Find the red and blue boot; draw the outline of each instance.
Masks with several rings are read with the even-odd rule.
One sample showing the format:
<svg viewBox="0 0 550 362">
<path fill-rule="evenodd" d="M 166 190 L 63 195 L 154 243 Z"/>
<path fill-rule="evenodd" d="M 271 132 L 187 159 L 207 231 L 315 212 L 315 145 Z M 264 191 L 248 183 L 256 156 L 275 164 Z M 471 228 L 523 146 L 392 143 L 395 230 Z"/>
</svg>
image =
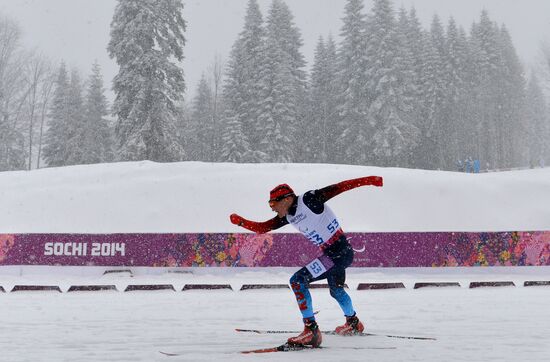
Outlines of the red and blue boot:
<svg viewBox="0 0 550 362">
<path fill-rule="evenodd" d="M 304 321 L 304 329 L 302 333 L 297 336 L 288 339 L 288 344 L 293 345 L 306 346 L 310 346 L 316 348 L 320 346 L 322 342 L 322 335 L 320 329 L 315 321 Z"/>
<path fill-rule="evenodd" d="M 348 336 L 360 334 L 364 331 L 364 326 L 362 322 L 358 318 L 355 313 L 354 315 L 350 317 L 346 316 L 346 324 L 336 327 L 335 333 L 339 335 Z"/>
</svg>

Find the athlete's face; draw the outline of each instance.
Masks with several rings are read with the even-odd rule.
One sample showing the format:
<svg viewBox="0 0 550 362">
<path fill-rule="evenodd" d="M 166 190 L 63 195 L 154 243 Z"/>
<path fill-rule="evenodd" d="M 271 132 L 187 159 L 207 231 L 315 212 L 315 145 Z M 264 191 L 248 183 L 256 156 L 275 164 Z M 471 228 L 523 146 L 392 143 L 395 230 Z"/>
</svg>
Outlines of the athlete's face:
<svg viewBox="0 0 550 362">
<path fill-rule="evenodd" d="M 281 218 L 286 216 L 291 205 L 293 200 L 293 196 L 288 196 L 286 197 L 281 199 L 271 200 L 269 202 L 270 208 L 271 206 L 272 211 L 276 212 L 279 217 Z"/>
</svg>

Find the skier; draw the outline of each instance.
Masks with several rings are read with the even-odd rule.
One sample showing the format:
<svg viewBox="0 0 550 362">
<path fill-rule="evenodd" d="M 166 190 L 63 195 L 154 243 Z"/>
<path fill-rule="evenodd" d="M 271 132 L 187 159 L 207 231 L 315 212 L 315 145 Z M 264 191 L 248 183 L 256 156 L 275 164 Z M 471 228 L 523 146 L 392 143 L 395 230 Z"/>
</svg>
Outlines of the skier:
<svg viewBox="0 0 550 362">
<path fill-rule="evenodd" d="M 345 269 L 351 265 L 353 261 L 354 252 L 334 213 L 325 203 L 336 195 L 357 187 L 369 185 L 382 187 L 384 182 L 381 176 L 370 176 L 344 181 L 316 190 L 312 190 L 297 196 L 289 185 L 283 184 L 277 186 L 270 191 L 269 207 L 278 214 L 273 218 L 264 222 L 256 222 L 248 220 L 236 214 L 230 215 L 230 221 L 234 224 L 258 233 L 265 233 L 271 230 L 277 229 L 290 223 L 315 245 L 319 246 L 323 254 L 296 272 L 289 280 L 303 318 L 304 326 L 303 332 L 297 336 L 288 339 L 289 344 L 319 347 L 322 341 L 322 336 L 319 328 L 315 320 L 309 288 L 309 283 L 320 280 L 327 279 L 330 290 L 330 294 L 339 304 L 346 318 L 346 324 L 336 327 L 335 332 L 341 335 L 351 335 L 363 332 L 364 326 L 357 316 L 350 297 L 344 289 L 345 279 Z"/>
</svg>

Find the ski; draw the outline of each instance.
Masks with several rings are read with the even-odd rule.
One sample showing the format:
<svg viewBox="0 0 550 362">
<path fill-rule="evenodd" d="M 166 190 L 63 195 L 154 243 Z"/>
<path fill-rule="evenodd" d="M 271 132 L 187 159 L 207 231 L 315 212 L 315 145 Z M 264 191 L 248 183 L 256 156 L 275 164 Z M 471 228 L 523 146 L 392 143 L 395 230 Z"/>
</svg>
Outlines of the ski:
<svg viewBox="0 0 550 362">
<path fill-rule="evenodd" d="M 404 339 L 425 340 L 435 340 L 437 339 L 432 337 L 412 336 L 386 334 L 368 333 L 362 332 L 364 333 L 355 334 L 352 336 L 379 336 L 383 337 Z M 243 332 L 261 334 L 291 334 L 300 333 L 300 331 L 282 330 L 265 330 L 243 329 L 236 329 L 237 332 Z M 336 332 L 331 330 L 332 331 L 322 331 L 323 334 L 328 335 L 338 335 Z"/>
<path fill-rule="evenodd" d="M 161 351 L 158 352 L 162 354 L 163 354 L 163 355 L 172 357 L 175 356 L 179 356 L 183 354 L 178 353 L 172 353 Z"/>
<path fill-rule="evenodd" d="M 309 350 L 324 349 L 331 349 L 331 347 L 327 347 L 323 346 L 315 347 L 304 345 L 299 345 L 289 344 L 288 342 L 279 346 L 266 348 L 257 349 L 241 351 L 242 354 L 261 353 L 286 352 L 297 351 Z M 397 348 L 395 347 L 332 347 L 338 349 L 347 349 L 360 350 L 367 349 L 388 350 L 392 350 Z"/>
<path fill-rule="evenodd" d="M 310 346 L 289 345 L 287 342 L 285 344 L 275 347 L 257 349 L 241 351 L 242 354 L 263 353 L 282 352 L 299 351 L 309 349 L 314 349 Z M 158 351 L 163 355 L 170 357 L 175 357 L 183 355 L 183 353 L 171 353 L 162 351 Z M 316 347 L 319 349 L 325 348 L 327 347 Z"/>
<path fill-rule="evenodd" d="M 298 351 L 316 349 L 328 349 L 332 347 L 321 346 L 314 348 L 312 346 L 298 345 L 292 345 L 287 342 L 287 343 L 274 347 L 246 350 L 239 352 L 243 354 L 261 353 L 284 352 Z M 338 349 L 344 349 L 361 350 L 365 349 L 388 350 L 392 350 L 397 348 L 395 347 L 333 347 L 333 348 Z M 186 353 L 179 353 L 171 352 L 159 351 L 159 353 L 165 356 L 170 357 L 175 357 L 184 355 Z"/>
<path fill-rule="evenodd" d="M 292 345 L 287 342 L 287 343 L 281 345 L 276 347 L 265 348 L 249 350 L 242 351 L 240 352 L 244 354 L 257 353 L 263 353 L 282 352 L 299 351 L 309 349 L 313 349 L 313 347 L 311 346 L 299 345 Z M 326 347 L 316 347 L 320 349 L 325 348 Z"/>
</svg>

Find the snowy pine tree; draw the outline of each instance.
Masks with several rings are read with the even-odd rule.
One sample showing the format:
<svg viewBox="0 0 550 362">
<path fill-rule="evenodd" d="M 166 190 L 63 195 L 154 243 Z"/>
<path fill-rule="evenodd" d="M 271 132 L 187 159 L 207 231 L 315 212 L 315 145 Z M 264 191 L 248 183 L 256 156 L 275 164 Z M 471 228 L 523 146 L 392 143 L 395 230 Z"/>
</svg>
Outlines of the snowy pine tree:
<svg viewBox="0 0 550 362">
<path fill-rule="evenodd" d="M 461 149 L 460 139 L 462 134 L 460 131 L 465 123 L 463 115 L 465 106 L 464 99 L 466 92 L 466 75 L 467 45 L 463 30 L 458 28 L 453 18 L 450 18 L 447 28 L 445 46 L 446 48 L 443 57 L 443 68 L 445 84 L 444 100 L 441 106 L 442 110 L 441 121 L 445 123 L 442 127 L 441 139 L 443 163 L 439 165 L 443 169 L 453 169 L 457 161 L 465 158 L 464 154 Z"/>
<path fill-rule="evenodd" d="M 43 149 L 43 156 L 48 166 L 60 166 L 106 162 L 111 161 L 113 157 L 112 148 L 112 133 L 105 117 L 108 113 L 107 102 L 104 95 L 103 82 L 98 64 L 94 65 L 90 78 L 86 97 L 83 96 L 83 86 L 78 72 L 74 69 L 69 80 L 65 65 L 61 64 L 57 78 L 49 118 L 48 128 L 45 137 L 45 145 Z"/>
<path fill-rule="evenodd" d="M 433 40 L 434 39 L 433 32 L 441 28 L 438 17 L 434 17 L 432 24 L 432 31 L 425 33 L 422 43 L 424 48 L 420 54 L 423 60 L 421 64 L 421 73 L 418 92 L 420 96 L 419 107 L 419 114 L 417 115 L 416 124 L 420 132 L 420 141 L 416 151 L 416 163 L 420 168 L 431 169 L 439 168 L 441 163 L 441 145 L 440 141 L 441 131 L 441 119 L 440 114 L 441 110 L 440 106 L 443 102 L 444 98 L 444 61 Z"/>
<path fill-rule="evenodd" d="M 447 100 L 449 107 L 449 117 L 452 123 L 453 142 L 449 147 L 449 161 L 456 161 L 462 159 L 463 153 L 462 138 L 465 135 L 461 131 L 466 123 L 465 110 L 468 91 L 468 77 L 467 73 L 468 51 L 468 44 L 465 31 L 462 27 L 457 27 L 453 17 L 449 21 L 447 29 L 447 58 L 446 67 L 447 79 L 449 79 L 449 90 L 447 93 Z"/>
<path fill-rule="evenodd" d="M 512 40 L 505 26 L 501 26 L 498 30 L 498 35 L 497 40 L 499 49 L 500 57 L 499 69 L 497 81 L 497 99 L 498 103 L 496 109 L 497 116 L 499 120 L 497 127 L 497 150 L 499 157 L 499 163 L 501 167 L 516 167 L 524 165 L 528 162 L 528 158 L 521 156 L 525 151 L 526 146 L 524 142 L 524 130 L 526 127 L 523 115 L 526 98 L 526 84 L 524 71 L 520 60 L 513 45 Z"/>
<path fill-rule="evenodd" d="M 114 158 L 114 146 L 113 131 L 107 118 L 109 111 L 100 67 L 97 62 L 92 65 L 92 72 L 89 78 L 88 83 L 87 92 L 85 96 L 85 109 L 83 126 L 82 128 L 85 132 L 82 136 L 82 142 L 81 147 L 84 151 L 80 163 L 87 164 L 111 162 Z"/>
<path fill-rule="evenodd" d="M 264 154 L 259 151 L 253 151 L 250 147 L 249 138 L 253 131 L 245 128 L 245 124 L 255 127 L 245 120 L 252 121 L 246 116 L 257 112 L 255 107 L 249 108 L 250 104 L 248 96 L 247 87 L 243 70 L 241 67 L 244 55 L 241 49 L 242 44 L 237 41 L 234 45 L 231 53 L 223 91 L 223 98 L 225 109 L 223 120 L 223 130 L 221 154 L 221 161 L 230 162 L 259 162 L 265 159 Z"/>
<path fill-rule="evenodd" d="M 268 158 L 261 148 L 260 144 L 265 130 L 259 122 L 260 106 L 262 99 L 262 80 L 265 63 L 265 32 L 263 18 L 256 0 L 249 0 L 243 29 L 233 46 L 228 63 L 222 97 L 224 102 L 225 108 L 222 121 L 224 132 L 222 147 L 222 161 L 239 162 L 261 162 Z"/>
<path fill-rule="evenodd" d="M 548 145 L 548 138 L 550 135 L 550 125 L 547 105 L 541 88 L 538 80 L 536 76 L 532 75 L 527 86 L 527 102 L 525 112 L 527 131 L 527 137 L 522 139 L 527 147 L 528 152 L 527 156 L 530 167 L 544 165 L 547 160 L 550 147 Z"/>
<path fill-rule="evenodd" d="M 191 160 L 202 161 L 211 161 L 215 158 L 212 139 L 214 132 L 217 132 L 213 123 L 213 99 L 212 90 L 206 78 L 206 75 L 203 73 L 197 87 L 196 95 L 193 99 L 191 120 L 192 124 L 192 129 L 186 152 Z"/>
<path fill-rule="evenodd" d="M 120 69 L 113 82 L 113 89 L 116 95 L 112 110 L 117 117 L 116 130 L 118 145 L 118 155 L 121 160 L 141 160 L 145 159 L 163 162 L 181 160 L 183 151 L 176 135 L 175 125 L 177 118 L 177 102 L 182 99 L 185 88 L 183 71 L 178 63 L 183 60 L 184 33 L 186 25 L 182 15 L 183 5 L 181 0 L 119 0 L 111 25 L 111 39 L 107 48 L 111 57 L 115 59 Z"/>
<path fill-rule="evenodd" d="M 66 165 L 69 157 L 69 152 L 68 141 L 71 137 L 70 126 L 71 121 L 68 98 L 69 88 L 69 79 L 66 67 L 63 62 L 59 68 L 54 91 L 49 117 L 48 127 L 45 136 L 45 144 L 43 148 L 43 157 L 49 167 L 57 167 Z"/>
<path fill-rule="evenodd" d="M 432 135 L 435 148 L 435 152 L 432 167 L 439 169 L 448 169 L 450 165 L 454 165 L 454 161 L 449 162 L 445 158 L 445 150 L 449 142 L 449 138 L 446 132 L 450 125 L 447 103 L 446 102 L 448 98 L 447 92 L 449 92 L 447 74 L 448 49 L 445 31 L 441 22 L 439 16 L 435 15 L 432 19 L 429 35 L 430 40 L 433 51 L 431 60 L 434 62 L 431 64 L 432 78 L 432 95 L 430 107 L 432 119 L 433 131 Z"/>
<path fill-rule="evenodd" d="M 471 34 L 471 45 L 473 48 L 473 61 L 475 65 L 474 84 L 472 104 L 473 108 L 476 112 L 477 124 L 475 135 L 476 141 L 476 148 L 474 157 L 484 161 L 494 167 L 500 167 L 497 152 L 497 126 L 499 121 L 496 117 L 496 111 L 498 88 L 497 81 L 499 65 L 499 51 L 497 43 L 498 32 L 495 24 L 490 20 L 487 12 L 483 10 L 479 23 L 473 23 Z"/>
<path fill-rule="evenodd" d="M 366 22 L 363 12 L 364 5 L 362 0 L 348 0 L 345 7 L 345 13 L 343 19 L 343 24 L 340 34 L 342 39 L 338 51 L 339 72 L 338 77 L 339 92 L 337 109 L 338 113 L 337 122 L 337 133 L 329 136 L 336 138 L 336 149 L 333 157 L 336 162 L 366 164 L 373 161 L 373 155 L 371 141 L 373 125 L 367 122 L 367 112 L 371 99 L 370 95 L 367 91 L 367 81 L 370 77 L 367 73 Z"/>
<path fill-rule="evenodd" d="M 461 94 L 455 110 L 452 115 L 457 122 L 456 124 L 458 151 L 456 162 L 463 161 L 470 155 L 474 154 L 476 139 L 475 132 L 477 128 L 477 117 L 476 109 L 471 106 L 474 92 L 475 76 L 475 68 L 472 43 L 464 30 L 461 26 L 458 30 L 458 49 L 455 54 L 459 57 L 462 57 L 461 74 L 460 78 L 462 79 Z M 451 38 L 449 40 L 449 47 L 452 43 Z M 450 49 L 450 55 L 454 54 Z"/>
<path fill-rule="evenodd" d="M 243 123 L 239 121 L 235 116 L 234 118 L 225 118 L 226 128 L 222 137 L 223 145 L 221 153 L 221 158 L 226 162 L 249 162 L 256 161 L 252 155 L 248 141 L 243 129 Z"/>
<path fill-rule="evenodd" d="M 84 115 L 85 113 L 84 108 L 83 87 L 80 75 L 77 70 L 72 70 L 68 87 L 68 91 L 66 94 L 66 100 L 68 108 L 68 123 L 64 124 L 67 134 L 65 141 L 67 156 L 64 165 L 73 165 L 82 164 L 85 157 L 86 149 L 82 146 L 84 146 L 88 131 L 85 121 Z"/>
<path fill-rule="evenodd" d="M 369 77 L 369 88 L 372 99 L 369 109 L 369 121 L 374 125 L 375 131 L 373 138 L 374 153 L 382 165 L 403 165 L 408 163 L 411 156 L 412 149 L 418 144 L 418 129 L 412 123 L 411 115 L 412 93 L 412 60 L 407 48 L 402 46 L 407 41 L 398 30 L 390 0 L 375 0 L 369 29 L 367 49 L 370 59 L 367 70 Z"/>
<path fill-rule="evenodd" d="M 410 162 L 410 167 L 427 167 L 430 163 L 422 149 L 427 146 L 425 134 L 429 124 L 427 121 L 429 113 L 426 101 L 426 71 L 427 65 L 426 61 L 431 50 L 431 44 L 429 44 L 427 35 L 423 29 L 417 16 L 415 8 L 410 8 L 405 22 L 405 14 L 403 10 L 400 11 L 400 32 L 404 34 L 406 45 L 411 57 L 411 112 L 410 117 L 411 123 L 417 127 L 419 131 L 419 137 L 418 144 L 415 148 Z"/>
<path fill-rule="evenodd" d="M 11 20 L 3 17 L 0 13 L 0 44 L 1 48 L 0 55 L 0 170 L 17 170 L 24 169 L 27 155 L 26 150 L 25 139 L 22 128 L 18 121 L 21 115 L 21 109 L 28 90 L 24 83 L 25 74 L 24 70 L 25 58 L 20 49 L 20 42 L 21 34 L 19 26 Z"/>
<path fill-rule="evenodd" d="M 280 0 L 273 0 L 268 14 L 266 32 L 265 67 L 262 71 L 262 101 L 260 106 L 259 123 L 265 129 L 261 143 L 261 151 L 266 153 L 269 162 L 291 162 L 296 159 L 302 159 L 304 155 L 294 152 L 297 145 L 300 152 L 301 141 L 297 132 L 299 123 L 303 114 L 301 107 L 305 102 L 305 73 L 302 68 L 306 65 L 303 56 L 299 50 L 302 44 L 300 32 L 293 22 L 293 17 L 287 5 Z M 306 127 L 301 127 L 300 131 L 307 131 Z"/>
<path fill-rule="evenodd" d="M 310 86 L 309 91 L 310 105 L 310 109 L 308 113 L 308 122 L 311 134 L 303 141 L 308 143 L 307 147 L 310 151 L 308 154 L 310 162 L 333 162 L 337 160 L 334 158 L 336 151 L 337 153 L 335 135 L 339 134 L 338 124 L 335 120 L 337 119 L 337 112 L 336 108 L 337 104 L 338 90 L 337 84 L 338 78 L 338 69 L 336 49 L 336 44 L 330 35 L 326 41 L 321 37 L 318 42 L 315 53 L 314 63 L 312 67 Z"/>
</svg>

